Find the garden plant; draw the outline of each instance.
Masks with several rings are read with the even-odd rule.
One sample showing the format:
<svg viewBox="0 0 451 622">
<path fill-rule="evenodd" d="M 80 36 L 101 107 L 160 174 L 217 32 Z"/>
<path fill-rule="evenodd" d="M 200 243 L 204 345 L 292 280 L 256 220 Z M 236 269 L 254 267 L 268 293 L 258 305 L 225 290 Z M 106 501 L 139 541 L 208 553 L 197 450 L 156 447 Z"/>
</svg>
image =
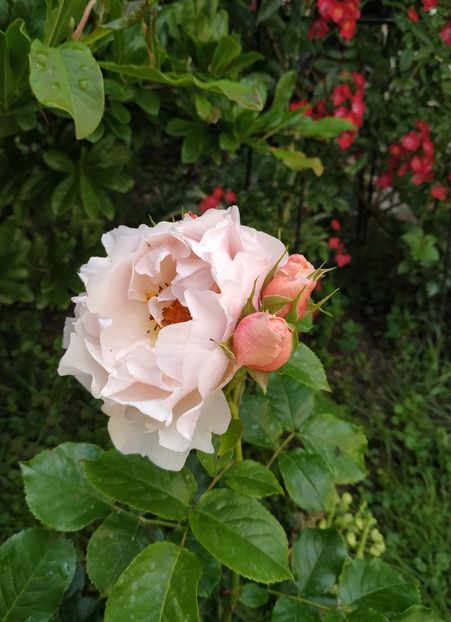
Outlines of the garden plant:
<svg viewBox="0 0 451 622">
<path fill-rule="evenodd" d="M 437 622 L 450 620 L 451 512 L 449 305 L 451 274 L 451 4 L 445 0 L 0 0 L 0 324 L 1 392 L 0 621 L 11 622 L 190 621 Z"/>
</svg>

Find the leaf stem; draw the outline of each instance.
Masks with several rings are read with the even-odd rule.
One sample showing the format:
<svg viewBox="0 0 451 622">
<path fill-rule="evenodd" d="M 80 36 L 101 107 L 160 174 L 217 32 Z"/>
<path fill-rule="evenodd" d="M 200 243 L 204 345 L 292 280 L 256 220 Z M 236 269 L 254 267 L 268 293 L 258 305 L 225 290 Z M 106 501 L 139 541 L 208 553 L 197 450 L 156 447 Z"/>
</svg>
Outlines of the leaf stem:
<svg viewBox="0 0 451 622">
<path fill-rule="evenodd" d="M 288 594 L 280 592 L 267 588 L 267 592 L 274 595 L 280 596 L 284 596 L 289 598 L 306 604 L 320 609 L 329 611 L 335 609 L 334 607 L 326 606 L 300 596 Z"/>
<path fill-rule="evenodd" d="M 112 509 L 119 513 L 123 513 L 130 514 L 136 517 L 138 521 L 145 524 L 166 527 L 176 529 L 185 526 L 180 523 L 158 519 L 154 519 L 148 518 L 130 510 L 123 508 L 113 504 Z"/>
<path fill-rule="evenodd" d="M 355 560 L 359 560 L 364 558 L 364 552 L 366 544 L 368 539 L 369 533 L 371 527 L 375 522 L 373 517 L 369 516 L 366 522 L 358 548 L 356 553 Z"/>
<path fill-rule="evenodd" d="M 291 442 L 296 435 L 295 432 L 291 432 L 281 444 L 278 448 L 274 453 L 273 455 L 266 465 L 269 469 L 271 466 L 280 454 L 285 447 Z"/>
</svg>

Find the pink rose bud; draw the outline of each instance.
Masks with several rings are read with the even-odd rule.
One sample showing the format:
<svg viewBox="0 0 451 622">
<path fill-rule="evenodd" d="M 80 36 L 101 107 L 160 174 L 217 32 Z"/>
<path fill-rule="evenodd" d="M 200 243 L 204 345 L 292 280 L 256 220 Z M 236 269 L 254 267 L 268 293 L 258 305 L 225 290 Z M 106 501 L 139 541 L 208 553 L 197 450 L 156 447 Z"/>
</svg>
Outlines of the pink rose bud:
<svg viewBox="0 0 451 622">
<path fill-rule="evenodd" d="M 264 289 L 261 294 L 262 299 L 267 296 L 282 296 L 294 300 L 299 296 L 297 304 L 297 319 L 300 319 L 305 313 L 310 296 L 316 284 L 316 280 L 310 278 L 314 271 L 313 265 L 308 262 L 303 255 L 295 254 L 290 256 L 286 264 L 276 270 L 274 277 Z M 291 310 L 291 304 L 287 304 L 276 314 L 281 317 L 286 317 Z"/>
<path fill-rule="evenodd" d="M 293 347 L 293 330 L 284 319 L 265 312 L 256 312 L 247 316 L 240 321 L 233 336 L 233 350 L 238 364 L 256 370 L 264 372 L 271 372 L 277 370 L 287 362 L 291 355 Z"/>
</svg>

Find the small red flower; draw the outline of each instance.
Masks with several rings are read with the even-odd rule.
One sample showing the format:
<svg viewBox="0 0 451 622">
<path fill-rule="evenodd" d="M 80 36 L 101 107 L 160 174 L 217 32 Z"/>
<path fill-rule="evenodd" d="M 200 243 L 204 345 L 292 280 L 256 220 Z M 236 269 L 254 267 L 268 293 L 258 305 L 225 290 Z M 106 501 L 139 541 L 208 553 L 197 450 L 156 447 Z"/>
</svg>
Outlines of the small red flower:
<svg viewBox="0 0 451 622">
<path fill-rule="evenodd" d="M 437 199 L 441 201 L 445 200 L 448 194 L 448 188 L 445 186 L 441 184 L 437 184 L 437 185 L 432 186 L 431 191 L 432 196 Z"/>
<path fill-rule="evenodd" d="M 336 139 L 337 144 L 339 145 L 341 149 L 345 151 L 346 150 L 354 143 L 355 138 L 358 134 L 355 132 L 349 131 L 345 131 L 337 138 Z"/>
<path fill-rule="evenodd" d="M 342 248 L 342 244 L 341 239 L 337 236 L 333 236 L 328 239 L 328 247 L 333 250 L 339 250 Z"/>
<path fill-rule="evenodd" d="M 214 197 L 219 200 L 223 197 L 224 193 L 224 189 L 221 187 L 215 187 L 212 194 L 213 194 Z"/>
<path fill-rule="evenodd" d="M 408 17 L 412 22 L 416 23 L 418 22 L 420 18 L 418 13 L 415 7 L 413 7 L 413 6 L 409 8 L 407 12 Z"/>
<path fill-rule="evenodd" d="M 380 188 L 384 189 L 392 186 L 393 182 L 392 174 L 389 171 L 381 173 L 377 178 L 376 181 L 376 185 Z"/>
<path fill-rule="evenodd" d="M 427 12 L 428 11 L 433 8 L 436 8 L 438 5 L 439 0 L 422 0 L 423 10 Z"/>
<path fill-rule="evenodd" d="M 446 26 L 441 30 L 440 35 L 442 39 L 447 46 L 451 46 L 451 21 L 449 22 L 448 22 Z"/>
<path fill-rule="evenodd" d="M 338 219 L 333 219 L 331 222 L 331 228 L 336 231 L 338 231 L 341 229 L 341 225 Z"/>
<path fill-rule="evenodd" d="M 226 202 L 231 204 L 236 202 L 237 198 L 237 194 L 233 191 L 230 191 L 230 190 L 226 192 L 224 196 Z"/>
<path fill-rule="evenodd" d="M 389 151 L 391 155 L 395 158 L 399 158 L 403 155 L 404 151 L 399 144 L 393 144 L 389 146 Z"/>
<path fill-rule="evenodd" d="M 203 199 L 199 205 L 199 208 L 202 213 L 208 210 L 209 209 L 216 209 L 218 205 L 219 201 L 216 197 L 212 195 L 208 195 Z"/>
<path fill-rule="evenodd" d="M 410 151 L 417 151 L 420 146 L 421 142 L 420 136 L 416 132 L 412 131 L 402 137 L 401 141 L 401 145 L 406 149 Z"/>
<path fill-rule="evenodd" d="M 351 256 L 347 254 L 336 253 L 335 260 L 338 267 L 341 268 L 347 265 L 351 262 Z"/>
</svg>

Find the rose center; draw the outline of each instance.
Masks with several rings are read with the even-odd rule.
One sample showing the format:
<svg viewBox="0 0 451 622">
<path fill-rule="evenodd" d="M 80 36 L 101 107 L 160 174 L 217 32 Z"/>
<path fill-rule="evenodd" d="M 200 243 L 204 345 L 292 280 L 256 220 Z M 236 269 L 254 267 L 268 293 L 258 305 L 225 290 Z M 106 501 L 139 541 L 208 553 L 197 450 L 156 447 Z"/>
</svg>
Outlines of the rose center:
<svg viewBox="0 0 451 622">
<path fill-rule="evenodd" d="M 188 308 L 180 303 L 177 299 L 163 309 L 162 314 L 162 318 L 161 325 L 166 326 L 177 323 L 188 321 L 192 319 L 192 317 Z"/>
</svg>

